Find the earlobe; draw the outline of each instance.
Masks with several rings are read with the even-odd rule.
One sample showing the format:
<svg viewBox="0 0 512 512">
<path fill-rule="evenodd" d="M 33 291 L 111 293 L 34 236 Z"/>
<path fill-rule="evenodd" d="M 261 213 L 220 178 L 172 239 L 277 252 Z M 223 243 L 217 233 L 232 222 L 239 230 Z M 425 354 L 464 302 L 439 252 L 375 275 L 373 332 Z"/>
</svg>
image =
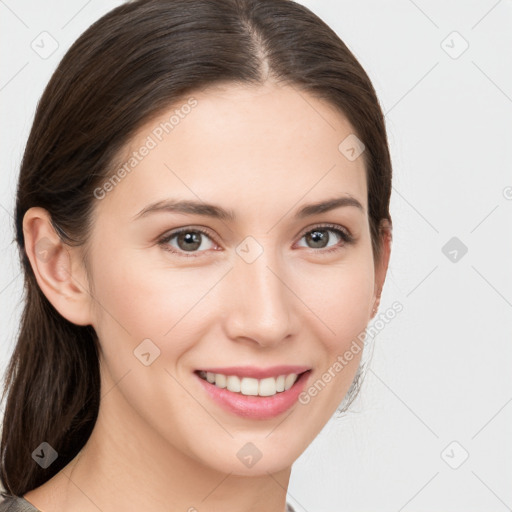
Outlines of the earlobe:
<svg viewBox="0 0 512 512">
<path fill-rule="evenodd" d="M 62 316 L 72 323 L 79 325 L 90 325 L 92 321 L 90 313 L 90 295 L 87 290 L 88 285 L 82 263 L 70 247 L 63 243 L 52 224 L 50 215 L 45 209 L 38 207 L 32 207 L 25 214 L 23 221 L 23 229 L 26 253 L 31 265 L 39 287 L 49 301 Z"/>
</svg>

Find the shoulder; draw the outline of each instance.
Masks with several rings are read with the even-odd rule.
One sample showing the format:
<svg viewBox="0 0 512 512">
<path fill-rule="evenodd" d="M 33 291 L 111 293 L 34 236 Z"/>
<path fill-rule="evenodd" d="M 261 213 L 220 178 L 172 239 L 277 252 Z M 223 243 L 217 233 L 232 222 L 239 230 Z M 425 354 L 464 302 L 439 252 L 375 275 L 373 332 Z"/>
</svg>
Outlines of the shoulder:
<svg viewBox="0 0 512 512">
<path fill-rule="evenodd" d="M 28 501 L 21 497 L 10 495 L 5 492 L 0 492 L 0 512 L 41 512 L 31 504 Z"/>
</svg>

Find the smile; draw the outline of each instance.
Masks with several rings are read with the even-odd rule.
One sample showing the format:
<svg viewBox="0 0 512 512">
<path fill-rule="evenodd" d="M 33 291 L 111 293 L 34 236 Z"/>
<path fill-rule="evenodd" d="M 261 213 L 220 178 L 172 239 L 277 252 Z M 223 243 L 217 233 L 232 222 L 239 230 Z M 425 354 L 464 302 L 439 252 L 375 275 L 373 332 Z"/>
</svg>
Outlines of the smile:
<svg viewBox="0 0 512 512">
<path fill-rule="evenodd" d="M 286 391 L 291 388 L 298 378 L 298 374 L 294 373 L 286 375 L 280 375 L 276 378 L 270 377 L 259 379 L 248 377 L 241 378 L 237 376 L 218 373 L 199 371 L 198 375 L 203 379 L 221 389 L 225 388 L 232 392 L 248 396 L 271 396 Z"/>
<path fill-rule="evenodd" d="M 259 420 L 271 419 L 278 416 L 297 404 L 298 397 L 311 377 L 311 368 L 306 366 L 295 366 L 286 365 L 263 369 L 252 367 L 212 368 L 194 371 L 196 378 L 206 397 L 227 412 L 246 419 Z"/>
</svg>

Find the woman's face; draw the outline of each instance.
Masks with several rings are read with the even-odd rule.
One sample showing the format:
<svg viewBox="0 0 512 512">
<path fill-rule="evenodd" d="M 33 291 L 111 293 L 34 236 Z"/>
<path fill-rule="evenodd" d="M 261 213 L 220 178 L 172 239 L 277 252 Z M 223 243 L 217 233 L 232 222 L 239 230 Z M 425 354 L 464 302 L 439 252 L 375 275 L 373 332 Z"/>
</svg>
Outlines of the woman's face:
<svg viewBox="0 0 512 512">
<path fill-rule="evenodd" d="M 98 189 L 88 258 L 92 289 L 92 324 L 100 339 L 102 379 L 117 388 L 115 394 L 103 398 L 102 407 L 115 407 L 122 424 L 164 444 L 165 449 L 224 472 L 251 475 L 274 472 L 291 465 L 324 426 L 339 405 L 353 380 L 361 355 L 361 335 L 371 317 L 377 289 L 368 218 L 367 189 L 364 165 L 349 122 L 329 105 L 289 86 L 241 87 L 232 85 L 208 89 L 191 95 L 140 130 L 116 168 L 118 178 Z M 283 376 L 305 372 L 289 390 L 283 391 Z M 335 207 L 310 207 L 337 200 Z M 236 391 L 239 382 L 244 392 L 268 396 L 247 395 Z M 286 388 L 294 382 L 293 376 L 284 379 Z M 204 380 L 198 373 L 211 370 Z"/>
</svg>

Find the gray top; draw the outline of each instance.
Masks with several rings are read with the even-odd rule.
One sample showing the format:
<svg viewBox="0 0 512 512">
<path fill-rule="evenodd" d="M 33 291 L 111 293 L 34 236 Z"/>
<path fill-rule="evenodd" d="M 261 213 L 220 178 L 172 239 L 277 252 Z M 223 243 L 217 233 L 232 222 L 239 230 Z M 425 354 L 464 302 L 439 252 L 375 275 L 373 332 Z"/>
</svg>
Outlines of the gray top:
<svg viewBox="0 0 512 512">
<path fill-rule="evenodd" d="M 0 512 L 42 512 L 30 503 L 22 497 L 14 496 L 10 495 L 5 492 L 0 492 Z M 286 512 L 295 512 L 295 511 L 288 502 Z"/>
<path fill-rule="evenodd" d="M 22 497 L 14 496 L 10 495 L 6 492 L 1 492 L 0 505 L 0 512 L 42 512 Z"/>
</svg>

